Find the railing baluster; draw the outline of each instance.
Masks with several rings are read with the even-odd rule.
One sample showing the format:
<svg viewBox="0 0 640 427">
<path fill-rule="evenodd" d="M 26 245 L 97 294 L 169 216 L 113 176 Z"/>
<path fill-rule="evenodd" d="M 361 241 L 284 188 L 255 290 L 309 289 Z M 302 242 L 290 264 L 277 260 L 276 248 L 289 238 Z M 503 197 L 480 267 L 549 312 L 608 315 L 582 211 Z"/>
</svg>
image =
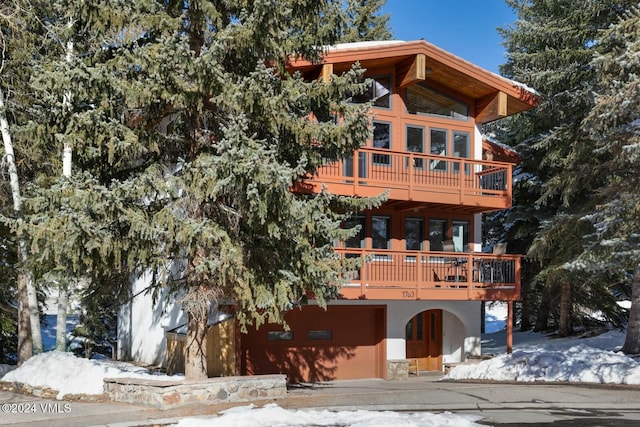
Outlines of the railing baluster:
<svg viewBox="0 0 640 427">
<path fill-rule="evenodd" d="M 430 293 L 445 290 L 460 292 L 460 299 L 482 299 L 477 292 L 484 292 L 488 299 L 492 292 L 499 292 L 501 297 L 507 294 L 514 298 L 519 297 L 520 285 L 520 255 L 499 255 L 471 252 L 460 253 L 456 252 L 439 252 L 376 250 L 372 252 L 358 249 L 335 249 L 343 256 L 371 256 L 370 260 L 361 266 L 358 277 L 352 277 L 348 284 L 359 285 L 360 296 L 365 296 L 373 290 L 393 290 L 403 292 L 411 296 L 402 298 L 418 299 L 431 296 L 424 294 L 423 288 L 428 288 Z M 452 293 L 448 298 L 456 298 Z"/>
</svg>

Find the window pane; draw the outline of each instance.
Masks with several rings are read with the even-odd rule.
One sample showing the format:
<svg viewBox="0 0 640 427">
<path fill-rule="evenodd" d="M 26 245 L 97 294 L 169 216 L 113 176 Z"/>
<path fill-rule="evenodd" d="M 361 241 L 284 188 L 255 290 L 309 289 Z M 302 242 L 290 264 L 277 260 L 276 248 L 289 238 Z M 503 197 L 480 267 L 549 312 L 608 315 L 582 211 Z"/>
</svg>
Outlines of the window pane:
<svg viewBox="0 0 640 427">
<path fill-rule="evenodd" d="M 423 220 L 419 218 L 405 218 L 405 232 L 406 250 L 423 250 Z"/>
<path fill-rule="evenodd" d="M 390 217 L 374 216 L 372 218 L 372 247 L 376 249 L 390 249 Z"/>
<path fill-rule="evenodd" d="M 453 132 L 453 155 L 456 157 L 469 158 L 470 147 L 469 146 L 469 134 L 461 132 Z M 457 173 L 460 169 L 460 163 L 454 163 L 454 171 Z M 469 164 L 465 164 L 465 173 L 469 175 Z"/>
<path fill-rule="evenodd" d="M 454 146 L 453 148 L 454 152 L 453 155 L 457 157 L 461 157 L 468 158 L 469 156 L 469 134 L 461 132 L 453 132 L 453 142 Z"/>
<path fill-rule="evenodd" d="M 268 331 L 267 337 L 268 341 L 292 341 L 294 337 L 293 332 L 291 331 Z"/>
<path fill-rule="evenodd" d="M 344 228 L 352 228 L 358 225 L 360 226 L 359 232 L 354 236 L 350 238 L 345 242 L 345 246 L 349 248 L 365 248 L 365 238 L 366 234 L 365 219 L 364 217 L 354 217 L 356 218 L 351 218 L 345 221 Z"/>
<path fill-rule="evenodd" d="M 407 88 L 406 93 L 406 107 L 408 112 L 412 114 L 417 114 L 434 115 L 444 117 L 467 120 L 469 116 L 469 109 L 468 105 L 436 90 L 429 88 L 423 84 L 417 84 Z"/>
<path fill-rule="evenodd" d="M 330 330 L 311 330 L 307 332 L 307 338 L 310 340 L 331 340 L 332 338 L 332 331 Z"/>
<path fill-rule="evenodd" d="M 438 155 L 447 156 L 447 131 L 439 129 L 430 129 L 430 154 Z M 447 169 L 447 161 L 433 160 L 430 163 L 430 169 L 433 170 L 443 170 L 443 171 Z"/>
<path fill-rule="evenodd" d="M 424 151 L 424 132 L 423 128 L 419 127 L 408 126 L 406 129 L 406 149 L 408 152 L 423 153 Z M 419 168 L 424 168 L 424 159 L 414 159 L 414 167 Z"/>
<path fill-rule="evenodd" d="M 377 77 L 372 79 L 372 83 L 363 94 L 356 95 L 352 96 L 351 102 L 358 103 L 372 102 L 374 107 L 386 108 L 390 108 L 391 80 L 390 76 L 385 76 L 383 77 Z"/>
<path fill-rule="evenodd" d="M 378 149 L 391 149 L 390 140 L 390 124 L 378 122 L 374 122 L 372 146 Z M 386 165 L 390 165 L 390 156 L 386 155 L 378 154 L 373 154 L 373 162 L 376 164 Z"/>
<path fill-rule="evenodd" d="M 361 178 L 367 178 L 367 153 L 359 152 L 358 155 L 358 176 Z M 354 164 L 353 155 L 343 157 L 343 176 L 349 177 L 353 177 L 354 171 Z"/>
<path fill-rule="evenodd" d="M 452 222 L 452 235 L 454 246 L 454 251 L 459 252 L 469 252 L 469 222 L 457 220 Z"/>
<path fill-rule="evenodd" d="M 446 220 L 433 219 L 429 221 L 429 233 L 430 251 L 443 251 L 443 240 L 446 240 Z"/>
</svg>

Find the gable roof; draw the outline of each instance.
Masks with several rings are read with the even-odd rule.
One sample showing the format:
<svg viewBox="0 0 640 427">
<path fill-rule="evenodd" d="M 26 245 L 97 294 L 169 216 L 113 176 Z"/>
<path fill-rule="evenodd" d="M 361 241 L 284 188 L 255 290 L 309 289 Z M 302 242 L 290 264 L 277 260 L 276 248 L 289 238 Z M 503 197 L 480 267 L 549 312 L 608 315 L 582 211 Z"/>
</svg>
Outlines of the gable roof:
<svg viewBox="0 0 640 427">
<path fill-rule="evenodd" d="M 491 72 L 423 40 L 411 41 L 394 41 L 383 41 L 347 43 L 328 47 L 320 62 L 314 63 L 303 60 L 294 60 L 290 63 L 291 69 L 299 70 L 313 78 L 328 74 L 340 74 L 348 70 L 357 60 L 363 68 L 370 69 L 395 66 L 400 88 L 419 81 L 427 81 L 450 88 L 475 102 L 476 123 L 485 123 L 524 111 L 537 105 L 539 96 L 534 90 L 524 85 Z"/>
</svg>

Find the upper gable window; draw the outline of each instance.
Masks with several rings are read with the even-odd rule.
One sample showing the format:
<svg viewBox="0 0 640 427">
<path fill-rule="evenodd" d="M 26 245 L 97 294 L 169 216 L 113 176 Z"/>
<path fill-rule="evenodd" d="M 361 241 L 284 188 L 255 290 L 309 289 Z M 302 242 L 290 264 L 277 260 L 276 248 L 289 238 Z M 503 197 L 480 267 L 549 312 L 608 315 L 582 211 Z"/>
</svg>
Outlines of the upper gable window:
<svg viewBox="0 0 640 427">
<path fill-rule="evenodd" d="M 469 119 L 469 108 L 468 104 L 464 103 L 427 86 L 419 83 L 406 88 L 406 106 L 407 110 L 410 114 L 427 115 L 432 115 L 463 120 Z"/>
<path fill-rule="evenodd" d="M 391 76 L 383 76 L 379 77 L 371 78 L 371 83 L 365 92 L 357 95 L 353 95 L 351 101 L 354 103 L 359 103 L 372 102 L 374 107 L 385 108 L 390 108 L 391 90 Z"/>
</svg>

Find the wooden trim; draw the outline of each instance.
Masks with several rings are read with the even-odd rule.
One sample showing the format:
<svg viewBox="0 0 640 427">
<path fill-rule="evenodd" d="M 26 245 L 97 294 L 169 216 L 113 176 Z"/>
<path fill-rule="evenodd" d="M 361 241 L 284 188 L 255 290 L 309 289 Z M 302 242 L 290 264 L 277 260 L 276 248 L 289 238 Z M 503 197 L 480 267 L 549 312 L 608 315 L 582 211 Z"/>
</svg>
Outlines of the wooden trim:
<svg viewBox="0 0 640 427">
<path fill-rule="evenodd" d="M 325 64 L 323 64 L 322 69 L 320 75 L 320 80 L 324 82 L 324 83 L 328 83 L 331 81 L 331 77 L 334 72 L 334 69 L 333 64 L 329 63 Z"/>
<path fill-rule="evenodd" d="M 482 124 L 502 118 L 506 117 L 508 114 L 508 110 L 507 105 L 508 101 L 507 94 L 501 91 L 479 100 L 475 103 L 476 118 L 475 116 L 476 123 Z"/>
<path fill-rule="evenodd" d="M 396 65 L 397 87 L 401 89 L 420 81 L 424 81 L 426 77 L 426 55 L 420 53 L 415 55 L 415 56 Z"/>
</svg>

